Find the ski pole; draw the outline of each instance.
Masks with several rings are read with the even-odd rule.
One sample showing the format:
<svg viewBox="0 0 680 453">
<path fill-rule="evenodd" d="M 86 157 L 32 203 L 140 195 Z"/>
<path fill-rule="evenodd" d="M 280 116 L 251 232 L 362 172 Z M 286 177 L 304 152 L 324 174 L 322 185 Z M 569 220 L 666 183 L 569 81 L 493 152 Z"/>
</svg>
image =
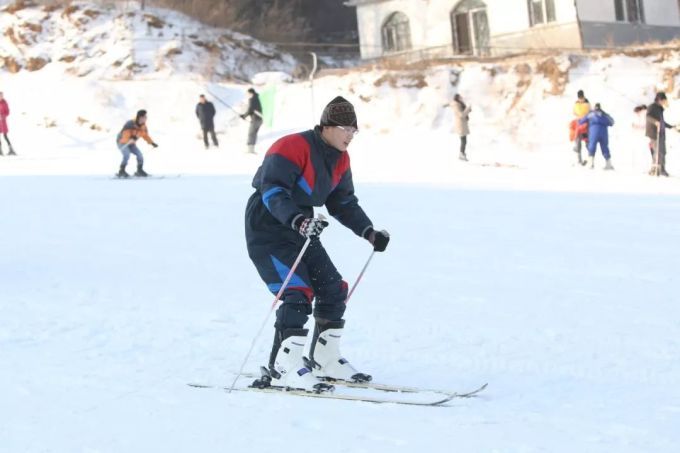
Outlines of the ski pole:
<svg viewBox="0 0 680 453">
<path fill-rule="evenodd" d="M 347 304 L 354 291 L 358 285 L 362 278 L 373 257 L 375 253 L 375 250 L 373 250 L 370 255 L 367 261 L 363 267 L 355 282 L 349 292 L 347 297 L 345 301 L 345 304 Z"/>
<path fill-rule="evenodd" d="M 238 379 L 242 374 L 245 366 L 257 341 L 265 327 L 268 321 L 270 316 L 291 279 L 303 256 L 311 242 L 311 237 L 308 236 L 303 246 L 285 279 L 272 304 L 262 325 L 253 339 L 249 349 L 240 367 L 238 372 L 229 389 L 228 393 L 231 393 L 235 386 Z M 325 218 L 322 214 L 318 214 L 318 218 L 325 221 Z"/>
</svg>

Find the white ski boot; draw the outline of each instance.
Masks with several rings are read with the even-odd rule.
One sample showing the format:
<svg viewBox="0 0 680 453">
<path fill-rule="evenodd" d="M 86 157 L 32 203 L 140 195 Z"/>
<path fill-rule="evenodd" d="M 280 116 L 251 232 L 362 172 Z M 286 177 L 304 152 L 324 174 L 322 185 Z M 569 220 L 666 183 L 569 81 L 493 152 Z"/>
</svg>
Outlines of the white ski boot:
<svg viewBox="0 0 680 453">
<path fill-rule="evenodd" d="M 337 380 L 355 382 L 371 382 L 372 376 L 359 372 L 341 355 L 339 346 L 344 328 L 344 320 L 339 321 L 327 321 L 323 323 L 317 323 L 316 326 L 310 350 L 310 357 L 307 363 L 313 369 L 315 376 L 323 380 Z"/>
<path fill-rule="evenodd" d="M 614 170 L 614 168 L 611 163 L 611 160 L 609 159 L 606 160 L 606 166 L 605 164 L 604 170 Z"/>
<path fill-rule="evenodd" d="M 592 169 L 594 168 L 595 156 L 589 156 L 587 162 L 588 167 Z"/>
<path fill-rule="evenodd" d="M 285 331 L 277 330 L 275 334 L 274 349 L 276 350 L 275 358 L 270 359 L 270 365 L 269 369 L 271 378 L 271 385 L 294 389 L 298 389 L 320 393 L 326 391 L 332 391 L 333 387 L 319 381 L 305 364 L 302 357 L 308 331 L 307 329 L 286 329 Z M 272 355 L 275 353 L 273 349 Z"/>
</svg>

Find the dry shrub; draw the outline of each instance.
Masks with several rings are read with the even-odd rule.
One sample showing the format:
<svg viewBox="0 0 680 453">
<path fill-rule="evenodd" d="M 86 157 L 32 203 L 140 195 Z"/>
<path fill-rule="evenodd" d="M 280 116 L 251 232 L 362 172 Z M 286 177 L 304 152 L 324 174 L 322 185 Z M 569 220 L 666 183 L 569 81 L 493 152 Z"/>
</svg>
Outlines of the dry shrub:
<svg viewBox="0 0 680 453">
<path fill-rule="evenodd" d="M 166 24 L 164 21 L 157 17 L 150 14 L 144 14 L 143 17 L 149 27 L 160 29 L 164 28 Z"/>
<path fill-rule="evenodd" d="M 79 7 L 76 5 L 70 4 L 72 5 L 67 6 L 62 13 L 62 17 L 65 17 L 70 18 L 70 16 L 74 13 L 79 10 Z"/>
<path fill-rule="evenodd" d="M 35 6 L 35 5 L 32 1 L 22 0 L 16 0 L 15 2 L 7 6 L 4 11 L 11 14 L 14 14 L 19 11 L 29 7 Z"/>
<path fill-rule="evenodd" d="M 43 58 L 37 57 L 33 57 L 35 58 L 29 58 L 26 64 L 26 69 L 31 72 L 39 70 L 43 68 L 49 61 L 49 60 Z"/>
<path fill-rule="evenodd" d="M 56 2 L 48 4 L 47 4 L 43 6 L 42 10 L 47 13 L 51 13 L 55 11 L 60 8 L 60 5 Z"/>
<path fill-rule="evenodd" d="M 210 52 L 215 52 L 219 51 L 219 46 L 213 42 L 207 42 L 199 40 L 196 40 L 192 43 L 197 46 L 204 48 Z"/>
<path fill-rule="evenodd" d="M 182 54 L 182 50 L 179 48 L 170 48 L 165 52 L 166 57 L 170 57 L 175 55 L 179 55 Z"/>
<path fill-rule="evenodd" d="M 416 88 L 420 89 L 428 86 L 425 77 L 422 73 L 415 74 L 385 74 L 379 78 L 374 82 L 374 86 L 378 87 L 386 83 L 387 83 L 394 88 Z"/>
<path fill-rule="evenodd" d="M 539 63 L 536 68 L 538 72 L 543 74 L 551 83 L 551 90 L 547 92 L 552 95 L 562 95 L 569 80 L 569 71 L 562 71 L 554 58 L 550 58 Z"/>
<path fill-rule="evenodd" d="M 43 27 L 39 24 L 28 23 L 24 23 L 22 26 L 26 28 L 35 33 L 40 33 L 43 31 Z"/>
<path fill-rule="evenodd" d="M 92 19 L 95 19 L 101 15 L 101 13 L 100 12 L 95 10 L 88 9 L 84 11 L 83 10 L 83 14 L 88 17 Z"/>
<path fill-rule="evenodd" d="M 22 45 L 31 45 L 31 42 L 27 38 L 27 37 L 20 33 L 16 32 L 13 27 L 10 27 L 5 30 L 5 34 L 12 43 L 17 46 Z"/>
<path fill-rule="evenodd" d="M 66 55 L 59 58 L 59 61 L 69 63 L 73 62 L 76 58 L 76 56 L 74 55 Z"/>
<path fill-rule="evenodd" d="M 18 73 L 22 68 L 21 64 L 20 64 L 12 57 L 4 57 L 3 61 L 4 63 L 4 67 L 11 73 Z"/>
</svg>

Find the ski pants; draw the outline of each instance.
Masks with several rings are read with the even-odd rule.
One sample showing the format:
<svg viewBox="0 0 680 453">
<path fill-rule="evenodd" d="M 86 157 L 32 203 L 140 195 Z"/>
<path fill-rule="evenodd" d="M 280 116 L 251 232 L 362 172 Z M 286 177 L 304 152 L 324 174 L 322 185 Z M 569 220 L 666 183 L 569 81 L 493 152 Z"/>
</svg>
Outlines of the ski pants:
<svg viewBox="0 0 680 453">
<path fill-rule="evenodd" d="M 260 128 L 263 122 L 262 118 L 255 116 L 250 123 L 248 134 L 248 138 L 247 145 L 250 146 L 255 145 L 257 141 L 257 135 Z"/>
<path fill-rule="evenodd" d="M 665 169 L 666 145 L 665 140 L 665 136 L 661 136 L 658 140 L 650 139 L 650 149 L 652 152 L 652 164 L 653 168 L 657 167 Z"/>
<path fill-rule="evenodd" d="M 3 135 L 6 142 L 10 149 L 11 150 L 12 150 L 12 146 L 7 133 L 3 133 L 2 135 Z M 2 146 L 0 141 L 0 150 L 2 150 Z"/>
<path fill-rule="evenodd" d="M 597 145 L 599 144 L 604 158 L 608 160 L 610 157 L 610 151 L 608 145 L 608 134 L 602 135 L 592 135 L 588 143 L 588 152 L 591 157 L 595 155 L 597 149 Z"/>
<path fill-rule="evenodd" d="M 118 147 L 122 154 L 123 158 L 121 164 L 123 167 L 127 166 L 129 160 L 130 154 L 134 154 L 136 156 L 138 168 L 139 167 L 143 166 L 143 156 L 141 152 L 138 147 L 134 143 L 130 144 L 120 144 L 119 142 Z"/>
<path fill-rule="evenodd" d="M 215 127 L 212 127 L 208 128 L 204 128 L 202 129 L 203 133 L 203 138 L 204 144 L 206 148 L 209 146 L 208 135 L 209 133 L 212 140 L 214 146 L 218 146 L 218 142 L 214 128 Z"/>
<path fill-rule="evenodd" d="M 467 143 L 467 136 L 461 136 L 460 139 L 460 153 L 465 155 Z"/>
<path fill-rule="evenodd" d="M 319 239 L 315 238 L 311 242 L 281 297 L 282 302 L 276 313 L 275 327 L 279 329 L 302 328 L 312 312 L 315 318 L 336 321 L 341 320 L 345 311 L 348 286 L 335 267 Z M 245 222 L 248 253 L 260 276 L 272 294 L 277 294 L 304 244 L 305 238 L 288 226 L 282 224 L 269 213 L 261 199 L 261 195 L 257 191 L 248 201 Z M 313 308 L 311 302 L 316 299 Z"/>
</svg>

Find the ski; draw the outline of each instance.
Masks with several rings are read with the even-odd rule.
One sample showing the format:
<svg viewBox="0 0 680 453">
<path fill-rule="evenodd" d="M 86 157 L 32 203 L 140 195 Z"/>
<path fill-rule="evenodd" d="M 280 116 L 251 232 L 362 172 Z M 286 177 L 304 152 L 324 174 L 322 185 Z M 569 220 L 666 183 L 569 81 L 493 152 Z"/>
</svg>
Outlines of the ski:
<svg viewBox="0 0 680 453">
<path fill-rule="evenodd" d="M 373 395 L 345 393 L 343 390 L 332 392 L 317 393 L 312 391 L 308 391 L 275 386 L 270 386 L 261 388 L 248 386 L 250 387 L 237 387 L 232 390 L 242 392 L 250 392 L 271 393 L 292 396 L 362 402 L 378 404 L 391 404 L 415 406 L 428 406 L 433 407 L 440 406 L 452 400 L 461 396 L 457 394 L 447 394 L 435 392 L 427 392 L 403 394 L 409 398 L 399 398 L 397 394 L 391 397 L 380 395 Z M 194 388 L 221 389 L 225 391 L 229 391 L 229 387 L 220 387 L 209 385 L 190 383 L 189 386 Z M 368 389 L 352 389 L 348 387 L 344 390 L 364 391 Z"/>
<path fill-rule="evenodd" d="M 454 394 L 458 398 L 465 398 L 472 397 L 485 390 L 488 385 L 488 382 L 471 391 L 464 392 L 409 386 L 394 385 L 378 383 L 370 381 L 368 382 L 357 382 L 324 378 L 320 378 L 321 381 L 327 383 L 337 386 L 341 386 L 355 388 L 364 388 L 377 390 L 385 392 L 408 393 L 434 392 L 444 394 Z M 254 379 L 261 378 L 258 374 L 248 372 L 241 375 L 243 378 Z"/>
<path fill-rule="evenodd" d="M 133 176 L 127 177 L 122 177 L 115 175 L 110 179 L 119 180 L 147 180 L 170 179 L 176 179 L 181 177 L 181 175 L 151 175 L 144 177 Z"/>
</svg>

